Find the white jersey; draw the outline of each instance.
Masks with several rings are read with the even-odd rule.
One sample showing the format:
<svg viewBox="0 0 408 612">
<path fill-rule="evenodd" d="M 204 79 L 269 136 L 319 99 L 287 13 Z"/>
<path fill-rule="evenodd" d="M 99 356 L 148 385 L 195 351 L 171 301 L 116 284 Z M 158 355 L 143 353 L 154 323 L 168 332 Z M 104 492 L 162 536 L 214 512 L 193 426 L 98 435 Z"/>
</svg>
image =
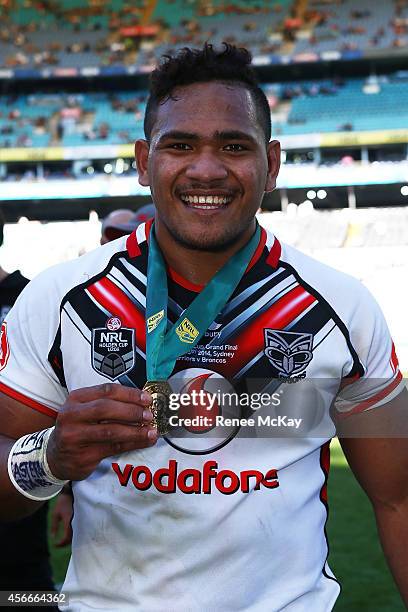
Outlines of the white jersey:
<svg viewBox="0 0 408 612">
<path fill-rule="evenodd" d="M 262 230 L 259 246 L 238 287 L 196 347 L 177 360 L 171 379 L 178 390 L 200 390 L 212 397 L 218 384 L 251 400 L 226 414 L 239 410 L 239 421 L 219 428 L 199 421 L 178 428 L 176 434 L 159 439 L 155 446 L 104 459 L 87 479 L 73 483 L 74 506 L 72 555 L 63 589 L 69 596 L 69 610 L 230 612 L 240 610 L 253 611 L 327 612 L 332 609 L 341 588 L 328 565 L 326 484 L 329 466 L 329 442 L 335 431 L 329 412 L 331 408 L 343 416 L 383 405 L 402 390 L 401 374 L 387 327 L 377 303 L 359 282 L 279 243 L 272 234 Z M 38 411 L 56 417 L 71 390 L 107 382 L 142 387 L 146 380 L 145 349 L 145 306 L 149 224 L 143 224 L 127 239 L 119 239 L 77 259 L 45 271 L 29 284 L 8 316 L 1 333 L 0 390 Z M 174 324 L 200 289 L 169 270 L 168 318 Z M 183 415 L 202 416 L 186 407 Z M 269 404 L 262 404 L 262 393 L 272 398 Z M 216 414 L 222 416 L 224 409 L 218 402 Z M 255 421 L 249 428 L 244 419 Z"/>
</svg>

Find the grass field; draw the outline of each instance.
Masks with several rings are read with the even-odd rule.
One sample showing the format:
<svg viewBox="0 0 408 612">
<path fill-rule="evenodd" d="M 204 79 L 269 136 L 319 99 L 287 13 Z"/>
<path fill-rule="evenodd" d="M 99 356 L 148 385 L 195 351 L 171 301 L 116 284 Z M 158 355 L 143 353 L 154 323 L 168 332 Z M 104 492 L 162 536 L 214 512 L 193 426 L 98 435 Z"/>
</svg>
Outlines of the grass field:
<svg viewBox="0 0 408 612">
<path fill-rule="evenodd" d="M 329 481 L 329 500 L 330 512 L 328 524 L 328 532 L 330 544 L 329 564 L 342 585 L 342 592 L 335 608 L 335 612 L 403 612 L 405 608 L 398 594 L 387 567 L 378 541 L 375 523 L 369 502 L 351 473 L 338 443 L 334 441 L 331 446 L 331 467 Z M 64 577 L 70 552 L 66 549 L 58 549 L 53 546 L 51 541 L 51 550 L 55 582 L 62 582 Z"/>
</svg>

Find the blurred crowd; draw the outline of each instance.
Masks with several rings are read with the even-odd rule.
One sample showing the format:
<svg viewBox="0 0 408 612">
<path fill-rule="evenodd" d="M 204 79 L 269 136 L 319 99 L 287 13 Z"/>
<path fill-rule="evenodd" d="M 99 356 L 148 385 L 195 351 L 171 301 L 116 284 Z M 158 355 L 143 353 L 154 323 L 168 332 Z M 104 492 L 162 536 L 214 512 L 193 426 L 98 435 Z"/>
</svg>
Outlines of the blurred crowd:
<svg viewBox="0 0 408 612">
<path fill-rule="evenodd" d="M 137 49 L 136 41 L 129 37 L 122 36 L 120 30 L 125 26 L 139 22 L 145 6 L 145 0 L 136 0 L 132 2 L 122 1 L 119 8 L 112 9 L 108 4 L 83 2 L 83 7 L 71 8 L 69 2 L 61 2 L 57 0 L 25 0 L 21 3 L 16 0 L 2 0 L 0 4 L 1 23 L 0 28 L 0 44 L 3 43 L 8 53 L 4 56 L 0 54 L 2 67 L 23 67 L 28 65 L 36 67 L 59 66 L 62 57 L 86 53 L 91 53 L 95 56 L 96 64 L 104 65 L 132 63 Z M 37 17 L 27 23 L 22 23 L 19 14 L 26 9 L 34 10 Z M 90 41 L 84 40 L 76 40 L 76 33 L 93 32 L 100 33 Z M 41 43 L 41 33 L 48 33 L 47 42 Z M 75 67 L 75 56 L 71 64 Z M 54 33 L 50 40 L 49 33 Z"/>
<path fill-rule="evenodd" d="M 160 0 L 163 11 L 149 12 L 148 0 L 127 1 L 83 2 L 83 7 L 72 8 L 68 1 L 46 0 L 0 0 L 0 68 L 75 66 L 81 56 L 87 58 L 89 65 L 107 66 L 116 65 L 152 65 L 158 53 L 182 45 L 200 45 L 207 40 L 220 40 L 224 31 L 227 42 L 247 45 L 259 54 L 295 54 L 299 31 L 306 34 L 310 50 L 319 52 L 319 44 L 330 39 L 335 49 L 340 51 L 359 50 L 386 45 L 397 49 L 408 45 L 408 0 L 394 0 L 387 2 L 386 15 L 374 29 L 372 20 L 379 9 L 379 5 L 363 3 L 361 7 L 345 0 L 311 0 L 306 4 L 300 0 L 286 1 L 229 2 L 181 0 Z M 26 22 L 20 16 L 30 10 L 36 17 Z M 234 27 L 226 28 L 231 19 Z M 165 17 L 174 11 L 172 19 Z"/>
<path fill-rule="evenodd" d="M 134 141 L 134 133 L 132 129 L 143 117 L 142 106 L 146 100 L 146 94 L 140 93 L 130 96 L 112 93 L 104 94 L 95 94 L 46 93 L 31 95 L 16 95 L 0 96 L 0 148 L 46 146 L 62 146 L 64 137 L 73 133 L 79 136 L 79 144 L 91 143 L 95 141 L 104 141 L 108 144 L 112 142 L 116 144 L 127 143 Z M 100 120 L 101 113 L 97 114 L 101 103 L 112 112 L 116 118 L 126 115 L 128 128 L 117 130 L 112 138 L 112 130 L 115 126 L 108 121 Z M 46 141 L 37 144 L 36 139 L 40 136 L 48 137 Z"/>
<path fill-rule="evenodd" d="M 316 49 L 323 40 L 331 40 L 338 43 L 335 49 L 342 51 L 362 50 L 383 46 L 382 42 L 392 34 L 391 41 L 387 46 L 395 48 L 400 48 L 408 46 L 408 0 L 397 0 L 381 3 L 381 7 L 386 10 L 387 18 L 373 26 L 371 21 L 377 14 L 380 2 L 377 6 L 373 3 L 368 8 L 364 6 L 360 7 L 354 3 L 350 3 L 345 0 L 310 0 L 309 7 L 304 16 L 305 23 L 313 27 L 313 31 L 308 40 L 311 49 Z M 346 4 L 349 8 L 345 20 L 343 11 L 339 13 L 338 8 Z M 347 40 L 350 34 L 360 36 L 359 40 Z"/>
</svg>

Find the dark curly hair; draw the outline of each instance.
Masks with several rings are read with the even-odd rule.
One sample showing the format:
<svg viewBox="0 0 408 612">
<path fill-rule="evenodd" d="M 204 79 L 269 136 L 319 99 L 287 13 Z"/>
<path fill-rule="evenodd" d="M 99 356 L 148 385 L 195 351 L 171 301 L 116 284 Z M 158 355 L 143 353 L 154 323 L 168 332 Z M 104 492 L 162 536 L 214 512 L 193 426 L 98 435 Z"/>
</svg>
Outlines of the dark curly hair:
<svg viewBox="0 0 408 612">
<path fill-rule="evenodd" d="M 193 49 L 186 47 L 180 50 L 174 55 L 163 55 L 158 66 L 152 73 L 150 77 L 150 92 L 145 112 L 144 129 L 146 140 L 150 140 L 151 132 L 156 118 L 156 114 L 159 104 L 171 98 L 173 90 L 179 86 L 189 85 L 202 82 L 219 81 L 225 83 L 232 83 L 245 88 L 249 91 L 255 104 L 258 120 L 264 132 L 266 144 L 271 139 L 271 124 L 269 104 L 264 93 L 260 88 L 253 69 L 251 65 L 252 57 L 249 51 L 224 42 L 222 50 L 216 50 L 212 44 L 206 43 L 202 49 Z"/>
</svg>

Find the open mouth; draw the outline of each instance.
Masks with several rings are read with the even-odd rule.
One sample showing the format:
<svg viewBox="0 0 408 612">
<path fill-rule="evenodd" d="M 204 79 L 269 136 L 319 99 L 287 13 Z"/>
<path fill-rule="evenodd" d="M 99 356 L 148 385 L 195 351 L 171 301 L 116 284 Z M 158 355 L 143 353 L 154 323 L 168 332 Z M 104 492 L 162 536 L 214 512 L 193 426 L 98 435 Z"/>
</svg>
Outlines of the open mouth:
<svg viewBox="0 0 408 612">
<path fill-rule="evenodd" d="M 189 207 L 196 209 L 203 210 L 215 210 L 225 208 L 232 200 L 234 196 L 228 196 L 220 194 L 218 195 L 191 195 L 181 194 L 180 198 L 183 203 Z"/>
</svg>

